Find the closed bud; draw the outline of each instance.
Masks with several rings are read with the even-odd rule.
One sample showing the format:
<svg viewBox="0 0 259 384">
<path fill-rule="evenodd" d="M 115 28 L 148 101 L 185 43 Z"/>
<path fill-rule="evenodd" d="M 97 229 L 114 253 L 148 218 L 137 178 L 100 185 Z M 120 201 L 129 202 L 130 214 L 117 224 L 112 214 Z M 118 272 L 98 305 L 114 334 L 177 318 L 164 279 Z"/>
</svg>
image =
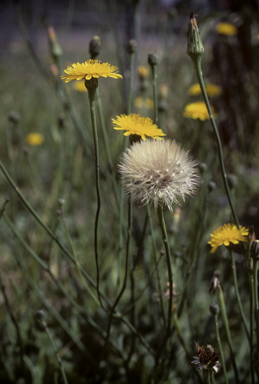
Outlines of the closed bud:
<svg viewBox="0 0 259 384">
<path fill-rule="evenodd" d="M 188 23 L 187 42 L 187 54 L 193 59 L 201 57 L 204 51 L 204 48 L 201 40 L 199 31 L 197 23 L 195 18 L 195 14 L 196 13 L 192 12 L 190 14 L 190 18 Z"/>
<path fill-rule="evenodd" d="M 55 33 L 54 27 L 50 26 L 48 28 L 48 35 L 50 52 L 55 61 L 57 59 L 62 55 L 62 50 Z"/>
<path fill-rule="evenodd" d="M 238 181 L 237 177 L 233 174 L 229 174 L 227 177 L 228 182 L 230 189 L 234 189 L 237 186 L 238 182 Z"/>
<path fill-rule="evenodd" d="M 214 304 L 211 304 L 209 308 L 212 315 L 217 315 L 219 312 L 219 307 L 217 303 L 212 303 Z"/>
<path fill-rule="evenodd" d="M 207 169 L 207 167 L 206 163 L 199 163 L 198 167 L 202 175 Z"/>
<path fill-rule="evenodd" d="M 157 54 L 155 53 L 149 53 L 148 56 L 148 62 L 151 67 L 157 65 L 158 65 L 159 61 L 159 58 Z"/>
<path fill-rule="evenodd" d="M 127 47 L 127 52 L 130 54 L 132 54 L 136 52 L 137 46 L 137 41 L 133 39 L 131 39 L 128 44 Z"/>
<path fill-rule="evenodd" d="M 91 56 L 91 59 L 95 59 L 100 53 L 101 45 L 101 40 L 99 36 L 94 36 L 91 40 L 89 44 L 89 52 Z"/>
</svg>

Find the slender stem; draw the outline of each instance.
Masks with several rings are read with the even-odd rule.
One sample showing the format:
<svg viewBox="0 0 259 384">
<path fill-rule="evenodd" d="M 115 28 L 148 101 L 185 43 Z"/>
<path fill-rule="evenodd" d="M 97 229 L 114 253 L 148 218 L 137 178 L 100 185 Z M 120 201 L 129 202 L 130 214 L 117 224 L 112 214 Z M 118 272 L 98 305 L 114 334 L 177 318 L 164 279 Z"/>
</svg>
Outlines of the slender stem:
<svg viewBox="0 0 259 384">
<path fill-rule="evenodd" d="M 210 384 L 211 382 L 211 375 L 210 371 L 207 371 L 203 369 L 202 371 L 203 375 L 203 379 L 205 384 Z"/>
<path fill-rule="evenodd" d="M 231 264 L 233 276 L 235 291 L 237 298 L 239 308 L 242 319 L 242 320 L 249 343 L 250 343 L 250 337 L 247 324 L 247 321 L 244 313 L 242 304 L 239 292 L 237 278 L 236 269 L 236 265 L 233 251 L 232 250 L 230 247 L 228 247 L 231 259 Z"/>
<path fill-rule="evenodd" d="M 64 224 L 66 235 L 67 238 L 71 249 L 72 254 L 74 258 L 77 270 L 79 277 L 81 280 L 88 293 L 89 293 L 96 303 L 99 304 L 99 302 L 97 298 L 92 291 L 86 282 L 83 276 L 80 266 L 80 264 L 77 257 L 77 253 L 75 252 L 73 244 L 69 233 L 65 218 L 64 219 L 63 209 L 61 212 L 63 224 Z"/>
<path fill-rule="evenodd" d="M 173 322 L 177 333 L 181 343 L 186 353 L 188 359 L 189 357 L 190 359 L 190 352 L 189 352 L 185 342 L 183 336 L 180 326 L 177 314 L 176 312 L 173 316 Z"/>
<path fill-rule="evenodd" d="M 154 109 L 154 122 L 157 126 L 158 124 L 158 110 L 157 93 L 157 65 L 153 65 L 151 66 L 152 72 L 152 79 L 153 91 Z"/>
<path fill-rule="evenodd" d="M 166 327 L 166 322 L 164 309 L 163 300 L 162 290 L 161 286 L 159 273 L 158 268 L 158 263 L 156 257 L 156 247 L 154 233 L 152 221 L 152 218 L 150 209 L 150 205 L 149 202 L 146 206 L 149 223 L 150 232 L 151 236 L 153 252 L 154 260 L 156 267 L 155 267 L 158 285 L 160 302 L 161 306 L 162 317 L 164 322 L 164 326 Z"/>
<path fill-rule="evenodd" d="M 42 317 L 41 321 L 40 321 L 50 340 L 56 357 L 58 363 L 63 379 L 64 383 L 67 384 L 68 384 L 67 378 L 64 367 L 62 361 L 61 357 L 59 355 L 58 350 L 55 343 L 50 331 L 45 320 Z"/>
<path fill-rule="evenodd" d="M 100 180 L 99 173 L 100 169 L 99 158 L 98 137 L 96 120 L 95 107 L 95 96 L 96 88 L 94 85 L 88 87 L 88 92 L 90 107 L 91 116 L 93 133 L 94 140 L 95 156 L 95 163 L 96 185 L 97 207 L 96 211 L 94 231 L 94 237 L 95 259 L 96 264 L 97 282 L 96 280 L 97 288 L 97 293 L 100 304 L 103 307 L 100 291 L 100 272 L 99 267 L 98 244 L 98 227 L 100 210 L 101 206 L 100 191 Z"/>
<path fill-rule="evenodd" d="M 254 325 L 255 327 L 254 320 L 255 298 L 254 293 L 254 278 L 252 270 L 248 275 L 249 275 L 249 279 L 250 297 L 250 364 L 251 376 L 252 384 L 255 384 L 254 371 Z"/>
<path fill-rule="evenodd" d="M 226 369 L 224 356 L 222 346 L 219 332 L 218 321 L 218 316 L 217 314 L 213 315 L 216 333 L 217 341 L 218 342 L 219 352 L 221 360 L 221 363 L 224 375 L 225 380 L 225 384 L 228 384 L 228 381 Z"/>
<path fill-rule="evenodd" d="M 118 191 L 115 174 L 113 165 L 112 160 L 109 142 L 103 113 L 102 104 L 99 92 L 99 90 L 97 87 L 96 92 L 96 101 L 97 109 L 100 121 L 100 124 L 102 131 L 104 142 L 107 157 L 108 165 L 108 169 L 112 179 L 112 183 L 115 197 L 118 207 L 119 207 L 119 200 Z"/>
<path fill-rule="evenodd" d="M 259 316 L 258 297 L 258 280 L 257 276 L 258 270 L 258 259 L 257 261 L 254 257 L 253 262 L 253 271 L 254 289 L 254 301 L 255 305 L 254 307 L 254 311 L 256 326 L 257 347 L 257 348 L 258 362 L 259 360 Z"/>
<path fill-rule="evenodd" d="M 235 380 L 236 384 L 240 383 L 238 370 L 236 365 L 235 356 L 233 351 L 233 347 L 231 337 L 229 326 L 226 309 L 224 299 L 222 288 L 219 285 L 216 290 L 218 296 L 219 304 L 221 311 L 226 332 L 228 345 L 229 345 L 231 359 L 235 375 Z"/>
<path fill-rule="evenodd" d="M 166 253 L 167 267 L 168 271 L 169 287 L 170 295 L 169 293 L 168 312 L 168 322 L 167 327 L 166 338 L 167 340 L 170 336 L 172 317 L 172 313 L 173 291 L 173 276 L 171 262 L 172 258 L 171 257 L 170 245 L 169 244 L 166 226 L 164 219 L 163 208 L 159 203 L 157 211 L 160 227 L 162 232 L 162 236 Z"/>
<path fill-rule="evenodd" d="M 230 191 L 227 179 L 227 177 L 224 164 L 222 147 L 220 138 L 214 117 L 213 116 L 204 83 L 203 78 L 201 67 L 201 56 L 194 59 L 193 58 L 193 62 L 196 73 L 201 89 L 204 100 L 208 111 L 211 124 L 216 137 L 217 144 L 218 150 L 218 154 L 220 163 L 220 167 L 224 185 L 228 199 L 232 214 L 235 222 L 238 228 L 239 228 L 239 223 L 232 200 Z"/>
<path fill-rule="evenodd" d="M 131 232 L 132 222 L 132 202 L 131 204 L 130 199 L 129 197 L 128 204 L 128 229 L 127 238 L 126 251 L 125 272 L 123 284 L 122 288 L 110 310 L 110 314 L 108 324 L 105 345 L 107 345 L 109 339 L 110 333 L 113 314 L 117 305 L 119 302 L 125 290 L 127 281 L 128 269 L 128 264 L 130 249 Z"/>
<path fill-rule="evenodd" d="M 127 114 L 130 114 L 132 109 L 133 90 L 134 78 L 134 66 L 135 54 L 136 53 L 132 52 L 130 54 L 130 75 L 129 92 L 128 99 L 127 110 Z"/>
</svg>

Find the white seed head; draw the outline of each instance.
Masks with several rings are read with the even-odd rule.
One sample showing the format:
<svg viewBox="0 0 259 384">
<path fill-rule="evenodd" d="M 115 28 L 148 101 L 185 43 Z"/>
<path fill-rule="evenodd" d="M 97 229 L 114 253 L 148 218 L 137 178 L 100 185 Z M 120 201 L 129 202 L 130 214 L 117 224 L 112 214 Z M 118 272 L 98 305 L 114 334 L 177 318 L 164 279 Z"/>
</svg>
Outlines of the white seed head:
<svg viewBox="0 0 259 384">
<path fill-rule="evenodd" d="M 178 198 L 185 199 L 186 196 L 191 195 L 195 192 L 199 183 L 199 178 L 197 166 L 197 162 L 190 158 L 188 151 L 183 150 L 175 141 L 167 140 L 149 140 L 136 143 L 124 152 L 122 161 L 119 165 L 119 169 L 122 176 L 122 181 L 126 192 L 132 196 L 132 201 L 139 201 L 144 205 L 151 201 L 154 202 L 155 210 L 159 204 L 165 204 L 171 212 L 173 209 L 173 204 L 179 204 Z"/>
</svg>

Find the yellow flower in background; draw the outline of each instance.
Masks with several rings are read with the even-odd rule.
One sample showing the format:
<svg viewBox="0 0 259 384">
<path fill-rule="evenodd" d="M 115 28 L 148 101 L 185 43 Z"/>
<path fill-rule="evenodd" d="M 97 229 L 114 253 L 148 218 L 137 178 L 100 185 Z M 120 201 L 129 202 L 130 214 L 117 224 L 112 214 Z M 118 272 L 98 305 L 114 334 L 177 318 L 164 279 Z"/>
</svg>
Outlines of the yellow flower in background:
<svg viewBox="0 0 259 384">
<path fill-rule="evenodd" d="M 200 101 L 198 102 L 191 103 L 187 105 L 186 105 L 183 116 L 187 118 L 195 119 L 199 119 L 203 121 L 210 118 L 209 117 L 209 116 L 206 105 L 204 102 Z M 215 109 L 211 106 L 211 109 L 214 117 L 216 117 Z"/>
<path fill-rule="evenodd" d="M 201 89 L 199 83 L 195 83 L 197 84 L 194 84 L 189 88 L 188 93 L 190 95 L 194 95 L 194 96 L 202 94 L 201 93 Z"/>
<path fill-rule="evenodd" d="M 216 25 L 216 31 L 220 34 L 222 34 L 226 36 L 233 36 L 237 34 L 237 29 L 233 24 L 225 22 L 223 22 Z"/>
<path fill-rule="evenodd" d="M 149 67 L 141 65 L 142 66 L 138 66 L 138 73 L 141 78 L 145 78 L 148 77 L 149 73 Z"/>
<path fill-rule="evenodd" d="M 61 79 L 63 79 L 67 82 L 74 80 L 82 80 L 84 79 L 89 80 L 92 78 L 106 77 L 105 78 L 109 77 L 117 79 L 121 79 L 123 77 L 118 73 L 118 68 L 107 63 L 102 63 L 98 60 L 92 60 L 90 59 L 84 63 L 80 63 L 74 64 L 63 71 L 67 74 L 65 76 L 61 76 Z"/>
<path fill-rule="evenodd" d="M 80 92 L 84 93 L 82 92 L 87 92 L 87 88 L 85 86 L 85 82 L 83 81 L 78 81 L 80 82 L 75 82 L 73 83 L 73 87 L 76 91 Z"/>
<path fill-rule="evenodd" d="M 221 87 L 214 84 L 208 84 L 204 86 L 206 87 L 205 88 L 208 95 L 209 96 L 211 97 L 220 95 L 222 91 L 222 88 Z"/>
<path fill-rule="evenodd" d="M 129 115 L 121 115 L 116 117 L 116 119 L 112 119 L 114 126 L 114 130 L 123 130 L 128 131 L 123 134 L 126 136 L 132 135 L 136 135 L 141 136 L 142 140 L 146 140 L 146 136 L 156 139 L 163 139 L 159 136 L 165 136 L 161 129 L 156 126 L 150 118 L 146 117 L 142 117 L 137 114 L 131 114 Z"/>
<path fill-rule="evenodd" d="M 239 230 L 236 225 L 232 224 L 224 224 L 226 225 L 220 227 L 214 231 L 211 235 L 211 240 L 207 243 L 210 244 L 212 248 L 211 253 L 215 252 L 219 246 L 224 245 L 229 247 L 230 243 L 237 244 L 242 241 L 247 241 L 246 236 L 248 235 L 249 231 L 248 229 L 242 226 L 240 226 Z"/>
<path fill-rule="evenodd" d="M 39 133 L 34 132 L 29 134 L 26 137 L 26 143 L 29 145 L 33 146 L 37 146 L 41 145 L 44 141 L 44 136 Z"/>
<path fill-rule="evenodd" d="M 152 109 L 153 107 L 153 100 L 149 98 L 144 99 L 141 97 L 137 97 L 134 101 L 134 106 L 139 109 L 143 107 L 145 107 L 147 109 Z"/>
<path fill-rule="evenodd" d="M 211 97 L 220 95 L 222 91 L 221 87 L 218 86 L 214 84 L 209 83 L 205 85 L 205 88 L 208 95 L 209 96 Z M 197 83 L 195 84 L 194 84 L 189 88 L 188 93 L 190 95 L 194 95 L 194 96 L 202 94 L 201 93 L 201 89 L 199 84 Z"/>
</svg>

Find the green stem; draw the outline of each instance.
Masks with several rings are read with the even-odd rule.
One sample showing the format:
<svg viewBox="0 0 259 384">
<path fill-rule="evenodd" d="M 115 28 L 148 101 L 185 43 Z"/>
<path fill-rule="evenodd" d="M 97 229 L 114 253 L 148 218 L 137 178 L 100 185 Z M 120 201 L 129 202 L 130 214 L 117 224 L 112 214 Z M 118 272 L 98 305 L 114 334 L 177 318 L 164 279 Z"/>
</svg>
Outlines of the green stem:
<svg viewBox="0 0 259 384">
<path fill-rule="evenodd" d="M 203 369 L 202 371 L 203 375 L 203 379 L 205 384 L 210 384 L 211 382 L 211 372 L 209 371 L 207 371 Z"/>
<path fill-rule="evenodd" d="M 153 65 L 151 66 L 152 72 L 152 79 L 153 91 L 154 109 L 154 122 L 157 126 L 158 124 L 158 110 L 157 93 L 157 65 Z"/>
<path fill-rule="evenodd" d="M 216 290 L 217 292 L 219 303 L 220 308 L 222 315 L 225 328 L 227 337 L 227 341 L 229 346 L 230 351 L 230 355 L 235 375 L 235 380 L 236 384 L 240 383 L 238 370 L 237 367 L 233 350 L 233 348 L 230 331 L 229 326 L 226 309 L 224 299 L 222 288 L 219 285 Z"/>
<path fill-rule="evenodd" d="M 169 287 L 170 292 L 168 304 L 168 319 L 166 336 L 166 340 L 170 337 L 171 327 L 172 317 L 172 313 L 173 291 L 173 276 L 171 262 L 172 258 L 171 257 L 170 245 L 169 244 L 166 226 L 164 219 L 163 208 L 159 203 L 158 206 L 157 211 L 163 240 L 166 253 L 167 267 L 168 271 Z"/>
<path fill-rule="evenodd" d="M 87 291 L 91 296 L 96 303 L 99 304 L 99 302 L 97 298 L 94 294 L 90 288 L 87 284 L 83 276 L 80 266 L 80 264 L 77 257 L 77 253 L 75 252 L 73 244 L 69 233 L 65 218 L 64 219 L 63 209 L 61 212 L 63 224 L 64 224 L 66 235 L 67 238 L 71 249 L 72 254 L 74 258 L 78 274 L 83 284 Z"/>
<path fill-rule="evenodd" d="M 56 358 L 57 361 L 63 378 L 64 383 L 67 384 L 68 384 L 67 378 L 64 367 L 62 361 L 62 360 L 59 355 L 56 345 L 49 329 L 45 320 L 43 319 L 41 319 L 41 323 L 49 338 L 51 342 Z"/>
<path fill-rule="evenodd" d="M 98 226 L 100 210 L 101 206 L 100 191 L 100 183 L 99 170 L 100 172 L 99 156 L 98 139 L 96 119 L 95 108 L 95 96 L 96 88 L 94 85 L 87 87 L 89 99 L 91 116 L 93 133 L 94 140 L 95 156 L 95 163 L 96 185 L 97 207 L 96 211 L 94 231 L 94 239 L 95 257 L 97 277 L 97 282 L 96 280 L 97 288 L 97 293 L 99 301 L 101 306 L 105 309 L 102 302 L 100 291 L 100 272 L 99 267 L 98 244 Z"/>
<path fill-rule="evenodd" d="M 177 313 L 173 315 L 173 322 L 177 333 L 181 343 L 186 353 L 188 359 L 189 357 L 190 359 L 190 354 L 187 347 L 185 342 L 183 336 L 180 326 L 178 318 Z"/>
<path fill-rule="evenodd" d="M 107 344 L 109 339 L 112 321 L 113 314 L 117 305 L 119 302 L 125 290 L 127 281 L 128 269 L 128 264 L 130 249 L 131 232 L 132 220 L 132 202 L 131 204 L 130 199 L 129 197 L 128 206 L 128 229 L 127 238 L 126 251 L 125 272 L 124 280 L 123 285 L 120 292 L 110 310 L 110 314 L 109 318 L 107 331 L 105 343 L 105 347 Z"/>
<path fill-rule="evenodd" d="M 132 110 L 132 106 L 133 92 L 134 74 L 134 66 L 135 54 L 136 53 L 132 52 L 130 54 L 130 75 L 129 92 L 128 99 L 127 110 L 127 114 L 130 114 Z"/>
<path fill-rule="evenodd" d="M 216 137 L 216 139 L 218 150 L 218 154 L 220 163 L 220 167 L 224 185 L 228 199 L 232 214 L 235 222 L 238 228 L 239 228 L 239 223 L 232 200 L 230 191 L 227 179 L 227 177 L 224 164 L 222 147 L 220 138 L 214 117 L 213 116 L 204 83 L 203 78 L 201 67 L 201 56 L 192 59 L 196 73 L 201 89 L 204 100 L 208 111 L 211 124 Z"/>
<path fill-rule="evenodd" d="M 253 271 L 254 289 L 254 299 L 255 305 L 254 312 L 256 324 L 256 328 L 257 346 L 257 350 L 258 362 L 259 360 L 259 315 L 258 296 L 258 280 L 257 276 L 258 270 L 258 259 L 257 261 L 254 257 L 253 262 Z"/>
<path fill-rule="evenodd" d="M 115 197 L 118 207 L 119 207 L 119 201 L 118 190 L 116 180 L 116 178 L 113 165 L 112 160 L 109 142 L 107 134 L 106 126 L 105 124 L 103 112 L 101 99 L 100 97 L 99 90 L 97 87 L 96 94 L 96 101 L 97 109 L 100 121 L 104 142 L 107 157 L 108 165 L 108 169 L 112 179 L 112 183 Z"/>
<path fill-rule="evenodd" d="M 216 333 L 216 334 L 219 350 L 221 362 L 222 367 L 224 375 L 225 380 L 225 384 L 228 384 L 228 381 L 226 369 L 224 356 L 222 346 L 219 332 L 218 321 L 218 316 L 216 313 L 214 316 L 213 314 L 215 327 Z"/>
<path fill-rule="evenodd" d="M 248 272 L 249 278 L 250 298 L 250 362 L 251 378 L 252 384 L 255 384 L 254 371 L 254 325 L 255 327 L 254 320 L 255 301 L 254 288 L 254 278 L 252 270 L 249 274 Z"/>
<path fill-rule="evenodd" d="M 164 309 L 163 300 L 162 290 L 161 285 L 159 273 L 158 268 L 158 263 L 156 257 L 156 248 L 154 232 L 153 227 L 152 218 L 150 209 L 150 205 L 149 202 L 146 206 L 149 223 L 150 232 L 151 236 L 153 252 L 155 265 L 156 265 L 155 269 L 156 271 L 157 281 L 158 285 L 160 302 L 161 306 L 161 311 L 164 324 L 165 328 L 166 326 L 166 321 Z"/>
<path fill-rule="evenodd" d="M 249 344 L 250 342 L 250 337 L 247 324 L 247 321 L 244 313 L 242 304 L 239 292 L 237 278 L 236 270 L 236 266 L 235 261 L 234 254 L 231 248 L 228 248 L 229 250 L 230 255 L 231 259 L 231 264 L 233 276 L 235 291 L 237 298 L 239 308 L 245 330 L 248 340 Z"/>
</svg>

